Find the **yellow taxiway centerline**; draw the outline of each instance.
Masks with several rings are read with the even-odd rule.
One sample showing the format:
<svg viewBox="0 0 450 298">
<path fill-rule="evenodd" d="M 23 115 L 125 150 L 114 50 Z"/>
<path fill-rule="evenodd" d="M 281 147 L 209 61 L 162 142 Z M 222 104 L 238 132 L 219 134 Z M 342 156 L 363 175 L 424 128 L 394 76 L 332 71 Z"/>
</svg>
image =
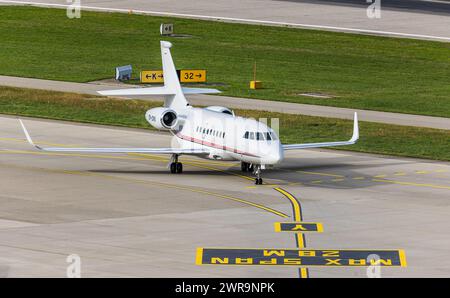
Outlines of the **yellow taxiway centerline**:
<svg viewBox="0 0 450 298">
<path fill-rule="evenodd" d="M 298 201 L 293 195 L 281 188 L 278 187 L 274 188 L 274 189 L 282 194 L 287 198 L 289 199 L 293 207 L 294 215 L 294 220 L 298 222 L 302 222 L 302 215 L 300 203 Z M 296 233 L 296 235 L 297 245 L 299 249 L 305 248 L 305 242 L 304 235 L 300 233 Z M 303 267 L 299 269 L 300 277 L 301 278 L 307 278 L 309 277 L 309 273 L 308 268 Z"/>
<path fill-rule="evenodd" d="M 271 208 L 266 206 L 243 199 L 217 193 L 211 191 L 205 190 L 199 188 L 191 187 L 186 186 L 147 180 L 138 179 L 120 176 L 115 176 L 97 173 L 78 171 L 44 168 L 39 167 L 21 166 L 8 164 L 7 167 L 12 167 L 26 169 L 49 172 L 79 175 L 100 177 L 110 179 L 114 179 L 133 182 L 147 185 L 150 184 L 176 189 L 179 189 L 188 191 L 212 196 L 237 202 L 260 209 L 271 213 L 284 218 L 288 218 L 289 216 L 280 211 Z M 53 155 L 55 154 L 49 153 L 44 153 L 47 155 Z M 128 159 L 135 159 L 133 158 L 125 158 Z M 0 153 L 4 153 L 1 150 Z M 54 155 L 60 155 L 59 153 Z"/>
</svg>

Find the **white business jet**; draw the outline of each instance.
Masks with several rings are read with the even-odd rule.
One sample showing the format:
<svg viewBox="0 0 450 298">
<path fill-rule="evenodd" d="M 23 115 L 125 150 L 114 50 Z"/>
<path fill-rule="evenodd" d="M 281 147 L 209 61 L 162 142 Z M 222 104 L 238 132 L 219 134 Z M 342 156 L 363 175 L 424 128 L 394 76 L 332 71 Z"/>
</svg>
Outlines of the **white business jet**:
<svg viewBox="0 0 450 298">
<path fill-rule="evenodd" d="M 171 147 L 165 148 L 71 148 L 49 147 L 45 148 L 34 144 L 22 121 L 20 121 L 26 137 L 29 143 L 39 150 L 55 152 L 110 153 L 132 153 L 167 154 L 171 155 L 169 166 L 171 173 L 181 173 L 183 169 L 182 163 L 177 160 L 180 155 L 193 155 L 214 160 L 232 160 L 241 162 L 241 170 L 245 172 L 253 172 L 256 177 L 255 184 L 262 184 L 261 170 L 269 166 L 280 163 L 284 158 L 284 151 L 311 148 L 348 145 L 354 144 L 359 138 L 357 114 L 354 115 L 353 135 L 349 141 L 296 144 L 282 145 L 274 130 L 263 123 L 252 119 L 235 116 L 234 112 L 226 107 L 214 106 L 203 108 L 192 107 L 185 98 L 185 94 L 196 94 L 219 93 L 220 91 L 213 89 L 191 88 L 182 88 L 179 81 L 170 51 L 172 44 L 161 40 L 161 50 L 164 78 L 164 87 L 122 89 L 118 90 L 101 91 L 97 92 L 106 96 L 157 95 L 165 97 L 164 107 L 149 109 L 145 115 L 147 121 L 157 129 L 170 131 L 174 136 Z"/>
</svg>

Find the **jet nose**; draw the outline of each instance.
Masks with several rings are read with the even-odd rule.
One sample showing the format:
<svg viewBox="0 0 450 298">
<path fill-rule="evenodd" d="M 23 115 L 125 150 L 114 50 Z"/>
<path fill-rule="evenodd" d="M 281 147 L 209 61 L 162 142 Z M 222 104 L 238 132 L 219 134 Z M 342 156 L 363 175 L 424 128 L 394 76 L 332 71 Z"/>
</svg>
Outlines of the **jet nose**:
<svg viewBox="0 0 450 298">
<path fill-rule="evenodd" d="M 284 151 L 282 146 L 280 142 L 278 142 L 277 160 L 276 164 L 277 163 L 280 163 L 284 158 Z"/>
<path fill-rule="evenodd" d="M 282 147 L 281 143 L 278 142 L 278 144 L 274 144 L 270 153 L 270 157 L 267 160 L 267 164 L 277 164 L 281 162 L 284 158 L 284 151 Z"/>
</svg>

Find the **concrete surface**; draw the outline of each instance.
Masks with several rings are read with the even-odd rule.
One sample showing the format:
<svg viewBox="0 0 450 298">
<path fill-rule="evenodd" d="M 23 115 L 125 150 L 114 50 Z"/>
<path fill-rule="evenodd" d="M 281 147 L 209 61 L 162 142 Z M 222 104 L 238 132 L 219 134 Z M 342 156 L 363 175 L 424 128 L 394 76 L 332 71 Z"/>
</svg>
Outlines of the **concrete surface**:
<svg viewBox="0 0 450 298">
<path fill-rule="evenodd" d="M 298 277 L 298 269 L 283 267 L 239 267 L 195 266 L 196 247 L 266 247 L 295 248 L 294 235 L 287 233 L 274 233 L 273 222 L 293 220 L 280 216 L 279 211 L 291 217 L 292 211 L 290 202 L 272 188 L 277 185 L 295 195 L 302 205 L 304 220 L 324 223 L 324 233 L 306 235 L 306 248 L 405 249 L 408 268 L 382 268 L 382 277 L 450 277 L 450 239 L 447 232 L 450 228 L 450 163 L 321 150 L 290 151 L 279 168 L 262 172 L 268 185 L 256 186 L 240 172 L 237 163 L 213 162 L 185 156 L 181 157 L 186 171 L 182 174 L 169 174 L 166 165 L 168 156 L 52 154 L 33 151 L 25 141 L 17 119 L 1 116 L 0 122 L 0 277 L 66 277 L 66 256 L 77 253 L 81 258 L 81 274 L 85 277 Z M 24 119 L 25 123 L 36 142 L 44 146 L 56 144 L 74 146 L 167 146 L 171 140 L 167 134 L 140 130 L 81 125 L 64 122 Z M 365 268 L 330 268 L 310 269 L 310 277 L 365 277 Z"/>
<path fill-rule="evenodd" d="M 358 112 L 360 119 L 363 121 L 384 123 L 433 128 L 450 130 L 450 118 L 437 117 L 403 114 L 354 109 L 312 105 L 254 99 L 206 95 L 189 95 L 188 98 L 192 105 L 219 105 L 232 108 L 251 109 L 286 113 L 339 118 L 344 119 L 352 119 L 354 111 Z M 17 77 L 5 76 L 0 76 L 0 86 L 7 86 L 69 92 L 81 93 L 99 95 L 96 91 L 137 87 L 123 84 L 88 83 L 79 83 L 55 81 Z M 154 97 L 149 97 L 145 98 L 137 96 L 133 98 L 162 101 L 162 98 Z"/>
<path fill-rule="evenodd" d="M 382 0 L 381 5 L 381 18 L 377 19 L 368 18 L 366 11 L 369 4 L 365 1 L 347 0 L 342 1 L 330 0 L 315 1 L 311 0 L 231 0 L 227 1 L 213 0 L 180 1 L 174 0 L 154 0 L 150 1 L 138 0 L 114 0 L 110 1 L 96 0 L 82 0 L 81 4 L 85 10 L 97 10 L 123 12 L 127 13 L 131 10 L 137 13 L 156 15 L 185 17 L 221 21 L 272 25 L 359 33 L 434 40 L 448 42 L 450 41 L 450 5 L 445 2 L 410 0 Z M 32 0 L 24 1 L 20 0 L 8 2 L 25 3 L 46 6 L 50 5 L 64 8 L 69 4 L 64 0 Z"/>
</svg>

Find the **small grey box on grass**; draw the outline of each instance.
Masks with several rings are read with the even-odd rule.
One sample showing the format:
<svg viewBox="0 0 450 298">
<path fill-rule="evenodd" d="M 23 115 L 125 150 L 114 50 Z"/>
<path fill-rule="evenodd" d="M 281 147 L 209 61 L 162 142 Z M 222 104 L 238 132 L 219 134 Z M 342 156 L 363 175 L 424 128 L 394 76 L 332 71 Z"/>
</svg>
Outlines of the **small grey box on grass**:
<svg viewBox="0 0 450 298">
<path fill-rule="evenodd" d="M 115 79 L 120 81 L 129 80 L 131 79 L 132 71 L 132 67 L 131 65 L 128 65 L 124 66 L 116 67 L 116 72 Z"/>
<path fill-rule="evenodd" d="M 162 23 L 160 27 L 160 34 L 163 36 L 165 36 L 173 34 L 174 28 L 173 24 L 166 24 Z"/>
</svg>

